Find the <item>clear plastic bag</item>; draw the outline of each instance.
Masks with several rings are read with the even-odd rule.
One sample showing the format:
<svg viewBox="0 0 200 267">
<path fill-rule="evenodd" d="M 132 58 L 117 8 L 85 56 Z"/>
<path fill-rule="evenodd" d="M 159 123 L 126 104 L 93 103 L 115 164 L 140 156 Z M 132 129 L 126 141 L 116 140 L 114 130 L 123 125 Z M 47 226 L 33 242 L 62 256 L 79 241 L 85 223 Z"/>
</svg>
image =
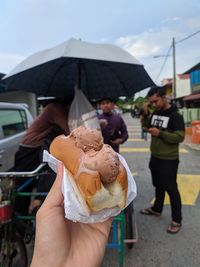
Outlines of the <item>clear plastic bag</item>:
<svg viewBox="0 0 200 267">
<path fill-rule="evenodd" d="M 100 126 L 95 109 L 93 107 L 85 96 L 82 91 L 76 88 L 75 89 L 75 96 L 71 105 L 69 112 L 68 119 L 68 123 L 70 131 L 70 132 L 76 128 L 80 126 L 84 126 L 87 128 L 91 128 L 100 130 Z"/>
</svg>

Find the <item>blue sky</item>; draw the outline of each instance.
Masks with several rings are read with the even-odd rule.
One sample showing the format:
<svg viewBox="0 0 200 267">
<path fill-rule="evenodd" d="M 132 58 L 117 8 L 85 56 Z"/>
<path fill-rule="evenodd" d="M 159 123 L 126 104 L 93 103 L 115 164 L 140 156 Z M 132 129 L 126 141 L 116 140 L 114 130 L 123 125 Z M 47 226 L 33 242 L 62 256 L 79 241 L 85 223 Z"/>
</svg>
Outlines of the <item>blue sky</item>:
<svg viewBox="0 0 200 267">
<path fill-rule="evenodd" d="M 1 38 L 0 47 L 0 72 L 7 73 L 26 57 L 36 52 L 56 45 L 72 37 L 79 38 L 85 41 L 101 43 L 111 43 L 119 46 L 125 49 L 135 56 L 144 66 L 154 81 L 159 84 L 163 78 L 172 77 L 172 57 L 169 57 L 165 66 L 159 77 L 158 76 L 164 58 L 154 58 L 155 55 L 161 55 L 166 54 L 174 36 L 177 42 L 178 41 L 200 29 L 200 0 L 142 0 L 138 1 L 132 0 L 45 0 L 0 0 L 0 7 L 1 12 L 0 21 L 0 34 Z M 176 51 L 177 73 L 182 73 L 200 61 L 200 33 L 176 46 Z"/>
</svg>

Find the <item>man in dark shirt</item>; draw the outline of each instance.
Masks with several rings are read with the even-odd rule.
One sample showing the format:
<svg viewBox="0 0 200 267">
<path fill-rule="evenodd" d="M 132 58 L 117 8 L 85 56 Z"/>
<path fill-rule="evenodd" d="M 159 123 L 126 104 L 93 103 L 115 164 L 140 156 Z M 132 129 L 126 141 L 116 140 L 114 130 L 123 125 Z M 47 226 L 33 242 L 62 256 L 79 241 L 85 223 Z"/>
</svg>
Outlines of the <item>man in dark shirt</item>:
<svg viewBox="0 0 200 267">
<path fill-rule="evenodd" d="M 128 134 L 127 129 L 125 123 L 120 115 L 113 112 L 113 100 L 108 98 L 106 98 L 100 100 L 99 105 L 103 113 L 97 116 L 99 117 L 100 123 L 105 144 L 109 144 L 116 152 L 119 152 L 119 145 L 124 143 L 128 138 Z"/>
<path fill-rule="evenodd" d="M 150 118 L 147 119 L 146 124 L 148 131 L 151 135 L 151 156 L 149 166 L 152 176 L 152 182 L 155 188 L 155 200 L 152 207 L 141 210 L 141 213 L 147 215 L 153 215 L 160 216 L 163 210 L 164 199 L 165 197 L 165 192 L 167 192 L 170 198 L 171 209 L 172 213 L 172 220 L 170 225 L 167 229 L 167 233 L 178 233 L 181 228 L 182 214 L 181 209 L 182 209 L 180 193 L 179 192 L 177 182 L 177 175 L 179 160 L 179 144 L 184 141 L 185 127 L 183 117 L 178 112 L 177 108 L 168 101 L 164 87 L 152 87 L 148 93 L 149 100 L 155 109 Z"/>
</svg>

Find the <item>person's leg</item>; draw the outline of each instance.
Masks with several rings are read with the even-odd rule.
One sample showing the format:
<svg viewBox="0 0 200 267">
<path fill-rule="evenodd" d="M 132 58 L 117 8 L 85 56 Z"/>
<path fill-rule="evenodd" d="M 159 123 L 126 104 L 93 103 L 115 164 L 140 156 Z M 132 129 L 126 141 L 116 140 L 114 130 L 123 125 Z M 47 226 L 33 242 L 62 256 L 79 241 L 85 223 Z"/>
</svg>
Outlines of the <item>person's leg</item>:
<svg viewBox="0 0 200 267">
<path fill-rule="evenodd" d="M 166 191 L 168 192 L 170 200 L 172 215 L 172 221 L 173 221 L 180 224 L 182 220 L 182 213 L 181 211 L 182 207 L 180 194 L 178 188 L 177 181 L 176 183 L 177 178 L 178 162 L 178 160 L 174 160 L 170 162 L 168 181 L 168 183 L 166 186 Z"/>
<path fill-rule="evenodd" d="M 144 140 L 147 141 L 147 133 L 148 132 L 144 131 Z"/>
<path fill-rule="evenodd" d="M 142 127 L 141 130 L 141 139 L 144 139 L 144 132 Z"/>
<path fill-rule="evenodd" d="M 16 152 L 15 159 L 15 165 L 13 171 L 20 172 L 18 171 L 24 172 L 29 171 L 33 171 L 39 164 L 39 148 L 32 148 L 21 146 L 20 146 L 18 151 Z M 28 214 L 28 208 L 30 204 L 31 198 L 32 197 L 24 196 L 26 197 L 21 196 L 17 196 L 15 199 L 15 203 L 14 207 L 15 211 L 16 211 L 21 214 L 26 215 Z M 16 181 L 16 187 L 18 188 L 22 186 L 27 180 L 28 182 L 28 178 L 24 178 L 20 177 L 22 178 L 16 178 L 15 183 Z M 34 187 L 36 186 L 36 182 L 34 180 L 33 182 L 24 188 L 21 192 L 31 192 Z"/>
<path fill-rule="evenodd" d="M 56 176 L 56 175 L 53 171 L 49 166 L 46 166 L 44 170 L 43 168 L 43 175 L 40 176 L 38 181 L 37 188 L 37 193 L 48 193 L 50 190 L 55 180 Z M 32 200 L 30 205 L 29 208 L 29 213 L 31 213 L 36 214 L 36 213 L 43 202 L 45 200 L 46 196 L 39 195 L 34 199 Z"/>
<path fill-rule="evenodd" d="M 160 187 L 156 187 L 155 190 L 155 200 L 153 206 L 150 208 L 154 211 L 160 213 L 162 213 L 164 202 L 165 194 L 165 190 Z"/>
<path fill-rule="evenodd" d="M 56 176 L 55 172 L 53 172 L 52 168 L 51 170 L 49 166 L 47 166 L 45 172 L 43 170 L 44 174 L 45 175 L 40 176 L 39 180 L 38 181 L 37 192 L 44 192 L 48 193 L 50 190 L 55 180 Z M 40 199 L 42 202 L 44 201 L 46 197 L 44 196 L 40 196 L 36 197 L 36 199 Z"/>
<path fill-rule="evenodd" d="M 168 193 L 170 198 L 171 207 L 172 215 L 172 220 L 168 228 L 167 227 L 167 232 L 173 234 L 178 233 L 181 228 L 182 215 L 181 212 L 181 200 L 176 181 L 177 177 L 177 172 L 179 160 L 177 159 L 175 160 L 163 160 L 163 161 L 160 165 L 160 169 L 162 173 L 162 185 Z"/>
<path fill-rule="evenodd" d="M 152 156 L 150 160 L 149 167 L 151 172 L 152 178 L 152 182 L 155 188 L 155 200 L 153 206 L 150 208 L 154 211 L 158 213 L 161 213 L 163 209 L 164 198 L 165 196 L 165 191 L 160 182 L 161 179 L 160 178 L 162 174 L 161 175 L 162 165 L 162 160 L 156 158 Z"/>
</svg>

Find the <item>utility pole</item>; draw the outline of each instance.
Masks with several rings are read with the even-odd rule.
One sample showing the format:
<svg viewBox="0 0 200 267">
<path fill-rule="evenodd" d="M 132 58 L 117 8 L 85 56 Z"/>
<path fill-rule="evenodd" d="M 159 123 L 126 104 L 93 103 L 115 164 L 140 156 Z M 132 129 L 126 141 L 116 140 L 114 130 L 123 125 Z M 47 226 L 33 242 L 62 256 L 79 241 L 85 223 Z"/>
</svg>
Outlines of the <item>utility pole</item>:
<svg viewBox="0 0 200 267">
<path fill-rule="evenodd" d="M 174 36 L 172 42 L 173 58 L 173 84 L 172 91 L 173 89 L 172 94 L 172 96 L 175 100 L 176 96 L 176 56 L 175 51 L 176 53 L 175 48 L 175 39 Z"/>
</svg>

